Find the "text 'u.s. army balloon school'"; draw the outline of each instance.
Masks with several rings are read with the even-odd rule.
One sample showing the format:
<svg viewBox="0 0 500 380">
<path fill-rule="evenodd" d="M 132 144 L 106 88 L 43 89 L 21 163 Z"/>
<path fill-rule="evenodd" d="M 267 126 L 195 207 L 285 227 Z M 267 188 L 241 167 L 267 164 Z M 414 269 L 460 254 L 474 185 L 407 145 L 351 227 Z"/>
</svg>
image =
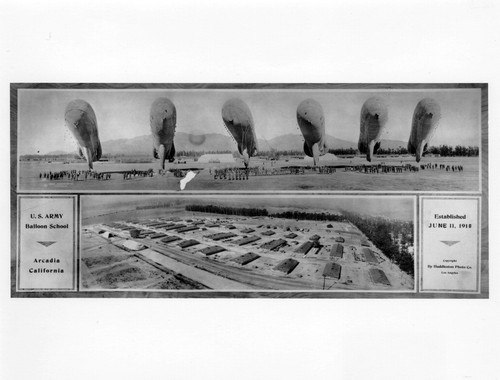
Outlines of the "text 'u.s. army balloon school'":
<svg viewBox="0 0 500 380">
<path fill-rule="evenodd" d="M 415 154 L 417 163 L 421 160 L 423 154 L 437 128 L 441 115 L 441 110 L 439 104 L 433 99 L 429 98 L 425 98 L 418 103 L 413 114 L 412 126 L 407 148 L 410 154 Z"/>
<path fill-rule="evenodd" d="M 304 139 L 304 153 L 308 156 L 313 158 L 314 166 L 319 165 L 319 156 L 325 154 L 327 149 L 325 142 L 325 121 L 322 107 L 318 102 L 312 99 L 306 99 L 300 103 L 297 109 L 297 121 Z"/>
<path fill-rule="evenodd" d="M 102 152 L 101 146 L 98 134 L 98 127 L 95 113 L 90 104 L 85 101 L 80 99 L 77 99 L 70 102 L 67 106 L 65 112 L 65 123 L 78 144 L 78 152 L 80 156 L 85 158 L 87 161 L 89 169 L 93 169 L 93 162 L 97 161 L 101 158 Z"/>
<path fill-rule="evenodd" d="M 161 169 L 165 169 L 165 159 L 173 163 L 175 154 L 174 138 L 176 126 L 176 109 L 173 103 L 168 98 L 158 98 L 153 103 L 150 110 L 150 124 L 153 141 L 153 157 L 160 160 Z"/>
<path fill-rule="evenodd" d="M 388 119 L 388 110 L 384 101 L 380 98 L 376 97 L 372 97 L 365 101 L 362 107 L 360 117 L 360 134 L 358 142 L 358 149 L 362 154 L 366 154 L 367 161 L 371 162 L 373 156 L 377 151 L 380 146 L 381 137 Z"/>
<path fill-rule="evenodd" d="M 248 167 L 250 159 L 257 151 L 257 139 L 255 134 L 253 118 L 249 108 L 241 99 L 234 98 L 225 102 L 222 108 L 222 118 L 225 125 L 237 144 L 238 151 L 243 157 L 245 167 Z"/>
</svg>

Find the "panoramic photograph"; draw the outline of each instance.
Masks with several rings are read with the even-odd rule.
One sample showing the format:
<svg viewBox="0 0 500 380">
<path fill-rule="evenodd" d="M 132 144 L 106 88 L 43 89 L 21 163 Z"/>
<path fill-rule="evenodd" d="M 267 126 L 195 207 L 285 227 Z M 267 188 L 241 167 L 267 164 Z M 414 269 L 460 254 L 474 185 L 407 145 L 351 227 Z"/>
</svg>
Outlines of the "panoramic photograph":
<svg viewBox="0 0 500 380">
<path fill-rule="evenodd" d="M 62 192 L 110 191 L 335 191 L 479 191 L 481 160 L 481 92 L 479 88 L 354 90 L 350 89 L 201 89 L 19 89 L 17 102 L 18 140 L 18 190 Z"/>
<path fill-rule="evenodd" d="M 415 196 L 285 196 L 279 197 L 257 196 L 246 197 L 234 195 L 225 197 L 207 196 L 193 198 L 189 196 L 117 195 L 81 196 L 82 208 L 80 270 L 80 290 L 205 291 L 341 291 L 415 292 Z"/>
</svg>

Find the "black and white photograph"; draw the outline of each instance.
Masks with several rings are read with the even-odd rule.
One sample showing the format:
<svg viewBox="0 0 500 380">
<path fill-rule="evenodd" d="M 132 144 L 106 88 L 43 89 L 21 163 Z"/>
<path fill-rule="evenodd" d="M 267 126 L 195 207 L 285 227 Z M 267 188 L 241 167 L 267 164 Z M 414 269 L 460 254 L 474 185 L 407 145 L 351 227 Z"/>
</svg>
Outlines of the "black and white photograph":
<svg viewBox="0 0 500 380">
<path fill-rule="evenodd" d="M 498 256 L 498 172 L 500 47 L 498 43 L 500 7 L 494 0 L 376 1 L 202 1 L 198 0 L 45 2 L 4 0 L 0 2 L 0 112 L 3 122 L 4 203 L 5 257 L 0 262 L 0 379 L 18 380 L 159 379 L 245 380 L 266 379 L 498 380 L 499 303 Z"/>
<path fill-rule="evenodd" d="M 13 148 L 16 152 L 12 175 L 17 185 L 18 202 L 32 205 L 18 208 L 17 249 L 12 256 L 13 267 L 19 267 L 12 280 L 17 296 L 51 290 L 59 293 L 62 273 L 77 282 L 67 286 L 67 296 L 88 297 L 129 295 L 163 297 L 309 297 L 395 296 L 400 297 L 454 296 L 488 297 L 489 261 L 482 194 L 485 189 L 488 95 L 488 84 L 216 84 L 31 84 L 11 83 Z M 45 203 L 48 195 L 75 196 L 79 207 L 71 211 L 57 196 Z M 433 207 L 420 211 L 425 195 L 441 196 Z M 79 238 L 73 251 L 64 250 L 76 234 Z M 78 263 L 77 273 L 64 263 Z M 77 225 L 54 222 L 77 219 Z"/>
<path fill-rule="evenodd" d="M 82 197 L 81 290 L 150 290 L 293 291 L 402 291 L 411 292 L 415 290 L 415 197 L 351 197 L 347 196 L 305 197 L 207 197 L 109 196 L 89 196 Z"/>
<path fill-rule="evenodd" d="M 311 191 L 380 191 L 403 192 L 421 191 L 480 192 L 482 98 L 480 85 L 460 86 L 436 86 L 394 85 L 389 90 L 380 85 L 339 86 L 275 85 L 225 85 L 165 86 L 130 85 L 120 89 L 104 84 L 91 89 L 75 89 L 79 86 L 53 84 L 45 88 L 19 88 L 17 101 L 19 191 L 81 192 L 90 191 L 226 191 L 304 192 Z"/>
</svg>

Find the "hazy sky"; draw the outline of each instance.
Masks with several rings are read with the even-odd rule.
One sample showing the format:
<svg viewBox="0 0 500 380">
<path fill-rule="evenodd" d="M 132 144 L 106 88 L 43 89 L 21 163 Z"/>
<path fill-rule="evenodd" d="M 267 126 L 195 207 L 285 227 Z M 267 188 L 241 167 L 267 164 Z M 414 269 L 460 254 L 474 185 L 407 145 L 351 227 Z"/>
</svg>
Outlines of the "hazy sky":
<svg viewBox="0 0 500 380">
<path fill-rule="evenodd" d="M 325 113 L 326 133 L 340 139 L 357 142 L 359 135 L 360 111 L 363 104 L 369 97 L 378 96 L 384 99 L 388 106 L 389 118 L 383 139 L 408 141 L 414 108 L 423 97 L 432 97 L 440 104 L 442 115 L 440 123 L 431 143 L 435 145 L 445 144 L 454 145 L 462 144 L 480 146 L 480 89 L 419 90 L 209 90 L 41 90 L 19 90 L 18 108 L 19 112 L 18 122 L 19 154 L 45 153 L 56 150 L 75 151 L 76 144 L 64 124 L 64 111 L 68 102 L 74 99 L 83 99 L 90 103 L 96 113 L 101 141 L 145 135 L 150 133 L 149 120 L 149 110 L 152 102 L 159 97 L 167 97 L 175 104 L 177 111 L 177 131 L 189 133 L 226 133 L 221 116 L 221 108 L 225 101 L 233 97 L 238 97 L 247 103 L 253 115 L 257 137 L 266 140 L 288 133 L 300 134 L 296 119 L 296 110 L 302 99 L 313 98 L 321 104 Z"/>
</svg>

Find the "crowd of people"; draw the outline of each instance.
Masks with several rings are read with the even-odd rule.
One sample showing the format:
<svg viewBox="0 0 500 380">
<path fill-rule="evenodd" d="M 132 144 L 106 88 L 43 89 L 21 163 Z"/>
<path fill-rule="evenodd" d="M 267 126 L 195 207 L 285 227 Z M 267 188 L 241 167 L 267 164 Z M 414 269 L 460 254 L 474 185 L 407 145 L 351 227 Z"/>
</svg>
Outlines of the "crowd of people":
<svg viewBox="0 0 500 380">
<path fill-rule="evenodd" d="M 319 174 L 332 174 L 336 172 L 338 168 L 331 166 L 320 166 L 313 169 L 309 167 L 295 166 L 277 168 L 275 167 L 254 167 L 245 169 L 235 168 L 209 169 L 209 173 L 214 176 L 214 179 L 227 179 L 231 180 L 246 179 L 250 176 L 265 176 L 288 175 L 302 175 L 313 171 Z M 345 166 L 343 169 L 344 172 L 354 172 L 376 174 L 406 173 L 411 172 L 418 172 L 422 170 L 442 170 L 456 172 L 463 171 L 463 166 L 459 165 L 450 165 L 430 163 L 424 164 L 417 166 L 409 163 L 398 165 L 388 165 L 381 163 L 377 165 L 359 165 Z"/>
<path fill-rule="evenodd" d="M 93 171 L 87 170 L 64 170 L 62 171 L 54 171 L 42 172 L 38 175 L 40 179 L 56 180 L 66 180 L 75 181 L 91 179 L 103 180 L 107 180 L 111 179 L 111 173 L 98 173 Z"/>
<path fill-rule="evenodd" d="M 99 180 L 110 180 L 112 176 L 112 172 L 101 172 L 101 173 L 89 170 L 64 170 L 60 171 L 48 171 L 39 173 L 39 178 L 49 180 L 59 180 L 80 181 L 84 181 L 92 179 Z M 142 171 L 133 169 L 129 171 L 119 172 L 123 174 L 123 179 L 130 179 L 136 177 L 152 177 L 154 173 L 153 169 L 146 170 Z"/>
<path fill-rule="evenodd" d="M 224 168 L 220 169 L 209 169 L 209 175 L 213 175 L 215 180 L 219 179 L 228 180 L 248 180 L 251 170 L 256 168 L 249 169 L 251 168 Z"/>
<path fill-rule="evenodd" d="M 142 170 L 138 170 L 134 169 L 132 170 L 123 172 L 123 179 L 126 180 L 131 179 L 137 177 L 153 177 L 154 173 L 154 169 Z"/>
<path fill-rule="evenodd" d="M 318 173 L 321 174 L 332 174 L 336 172 L 336 168 L 335 167 L 325 166 L 324 167 L 320 166 L 319 168 L 318 166 Z"/>
<path fill-rule="evenodd" d="M 450 165 L 430 163 L 424 164 L 420 164 L 420 166 L 416 166 L 411 164 L 391 165 L 387 165 L 382 163 L 377 165 L 360 165 L 346 166 L 343 171 L 353 171 L 363 173 L 397 173 L 414 172 L 418 172 L 421 170 L 436 170 L 457 171 L 463 171 L 463 166 L 459 165 Z"/>
<path fill-rule="evenodd" d="M 387 165 L 383 164 L 373 165 L 366 165 L 362 165 L 346 166 L 343 171 L 352 171 L 364 173 L 393 173 L 414 172 L 419 172 L 419 167 L 410 164 L 402 165 Z"/>
<path fill-rule="evenodd" d="M 218 168 L 209 169 L 209 175 L 213 176 L 214 180 L 248 180 L 250 176 L 266 176 L 289 175 L 302 175 L 312 170 L 310 167 L 304 167 L 294 166 L 292 167 L 284 167 L 280 168 L 272 167 L 231 168 L 224 168 L 216 169 Z M 324 166 L 313 169 L 315 173 L 324 174 L 331 174 L 337 172 L 335 167 Z"/>
<path fill-rule="evenodd" d="M 307 173 L 328 174 L 336 173 L 337 169 L 342 169 L 331 166 L 319 166 L 315 168 L 300 166 L 278 167 L 256 167 L 247 168 L 234 167 L 224 168 L 213 168 L 209 169 L 209 175 L 213 176 L 214 180 L 248 180 L 250 176 L 302 175 Z M 350 172 L 383 174 L 413 172 L 418 172 L 421 170 L 442 170 L 448 172 L 461 172 L 465 169 L 460 165 L 452 165 L 433 163 L 420 164 L 419 167 L 409 163 L 397 165 L 386 165 L 384 162 L 377 165 L 351 165 L 342 167 L 344 172 Z M 58 180 L 85 181 L 89 179 L 106 180 L 111 179 L 112 172 L 99 173 L 91 170 L 65 170 L 61 171 L 46 171 L 39 174 L 39 179 Z M 153 169 L 143 170 L 138 170 L 135 169 L 116 173 L 122 174 L 124 181 L 137 177 L 152 177 L 156 174 Z M 165 175 L 170 172 L 177 178 L 184 178 L 186 175 L 186 169 L 176 169 L 164 170 L 160 169 L 158 175 Z"/>
<path fill-rule="evenodd" d="M 459 165 L 453 165 L 437 164 L 430 163 L 423 165 L 421 164 L 420 166 L 422 170 L 429 169 L 434 170 L 438 169 L 439 170 L 446 170 L 447 172 L 451 171 L 455 172 L 456 171 L 460 172 L 464 170 L 463 166 Z"/>
<path fill-rule="evenodd" d="M 328 174 L 336 173 L 338 168 L 331 166 L 321 166 L 314 168 L 306 167 L 293 166 L 280 168 L 272 167 L 255 167 L 243 169 L 241 168 L 231 168 L 209 169 L 209 174 L 216 180 L 247 180 L 251 176 L 266 176 L 289 175 L 302 175 L 307 173 Z M 377 165 L 359 165 L 345 166 L 343 169 L 344 172 L 355 172 L 371 174 L 386 174 L 397 173 L 418 172 L 421 170 L 433 170 L 462 171 L 463 167 L 458 165 L 450 166 L 451 165 L 434 164 L 430 163 L 417 166 L 411 164 L 391 165 L 387 165 L 382 163 Z M 177 177 L 183 177 L 184 175 L 181 170 L 175 170 L 180 173 L 173 173 Z"/>
</svg>

